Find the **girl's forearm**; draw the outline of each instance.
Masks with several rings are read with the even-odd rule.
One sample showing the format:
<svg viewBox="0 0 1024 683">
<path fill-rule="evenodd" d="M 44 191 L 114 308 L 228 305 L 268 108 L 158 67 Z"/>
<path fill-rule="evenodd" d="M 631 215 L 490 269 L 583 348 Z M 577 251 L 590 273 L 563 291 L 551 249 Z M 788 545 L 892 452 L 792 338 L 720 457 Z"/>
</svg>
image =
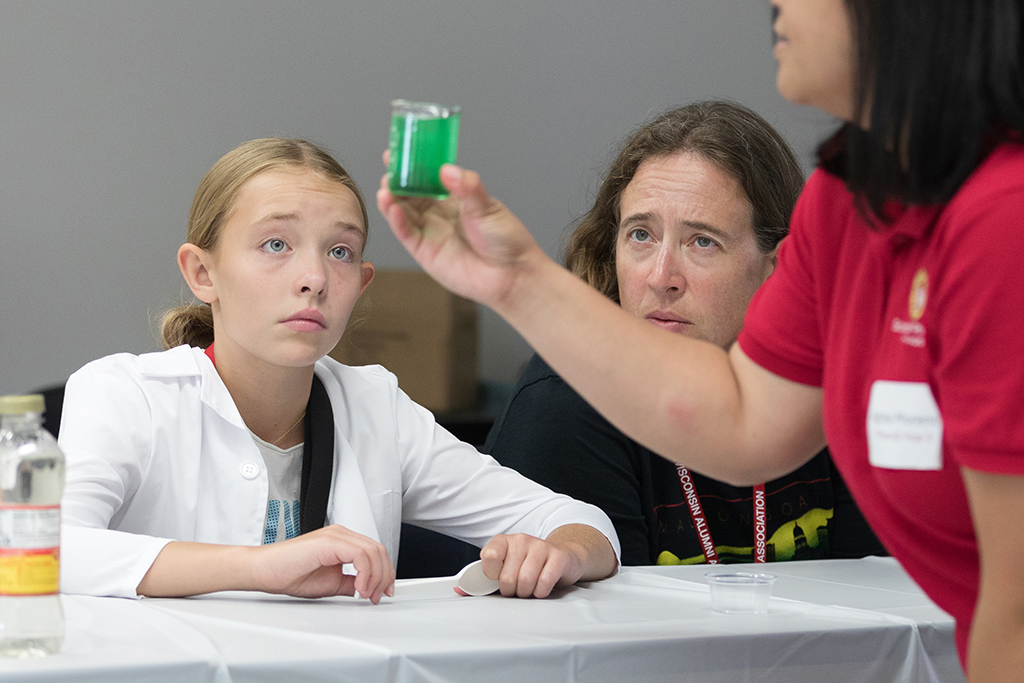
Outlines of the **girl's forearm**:
<svg viewBox="0 0 1024 683">
<path fill-rule="evenodd" d="M 174 541 L 164 547 L 138 586 L 137 594 L 150 597 L 179 597 L 226 590 L 260 590 L 254 579 L 252 568 L 256 565 L 254 554 L 256 547 L 219 545 L 214 544 Z"/>
<path fill-rule="evenodd" d="M 581 561 L 582 575 L 576 580 L 589 581 L 607 578 L 615 573 L 618 568 L 618 561 L 610 541 L 596 528 L 582 524 L 567 524 L 556 529 L 545 539 L 552 544 L 575 554 Z"/>
</svg>

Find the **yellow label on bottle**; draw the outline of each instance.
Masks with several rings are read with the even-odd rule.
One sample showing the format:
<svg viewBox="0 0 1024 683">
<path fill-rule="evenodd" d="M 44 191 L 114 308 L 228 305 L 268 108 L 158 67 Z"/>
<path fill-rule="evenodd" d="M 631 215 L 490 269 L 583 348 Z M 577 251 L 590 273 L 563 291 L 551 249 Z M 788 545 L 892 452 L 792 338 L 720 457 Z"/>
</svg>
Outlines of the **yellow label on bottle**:
<svg viewBox="0 0 1024 683">
<path fill-rule="evenodd" d="M 0 595 L 37 595 L 56 594 L 59 589 L 59 548 L 25 550 L 21 549 L 8 549 L 0 548 Z"/>
</svg>

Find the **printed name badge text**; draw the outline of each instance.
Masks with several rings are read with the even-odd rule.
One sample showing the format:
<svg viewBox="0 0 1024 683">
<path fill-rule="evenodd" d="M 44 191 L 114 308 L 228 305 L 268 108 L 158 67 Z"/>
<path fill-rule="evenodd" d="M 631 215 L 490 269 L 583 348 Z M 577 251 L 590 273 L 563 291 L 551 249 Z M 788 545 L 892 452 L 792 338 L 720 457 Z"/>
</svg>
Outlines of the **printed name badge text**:
<svg viewBox="0 0 1024 683">
<path fill-rule="evenodd" d="M 872 465 L 879 468 L 909 470 L 940 470 L 942 466 L 942 445 L 943 425 L 938 406 L 927 383 L 878 380 L 872 384 L 867 415 L 867 428 L 869 460 Z"/>
</svg>

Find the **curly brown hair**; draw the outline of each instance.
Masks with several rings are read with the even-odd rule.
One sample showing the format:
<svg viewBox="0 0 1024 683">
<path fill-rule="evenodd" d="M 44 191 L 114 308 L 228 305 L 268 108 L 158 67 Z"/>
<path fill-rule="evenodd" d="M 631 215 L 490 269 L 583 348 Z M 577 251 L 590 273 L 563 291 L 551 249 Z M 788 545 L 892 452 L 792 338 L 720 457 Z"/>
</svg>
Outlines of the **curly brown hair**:
<svg viewBox="0 0 1024 683">
<path fill-rule="evenodd" d="M 780 134 L 760 116 L 744 106 L 726 101 L 702 101 L 666 111 L 654 117 L 627 137 L 604 179 L 591 209 L 579 220 L 568 241 L 564 262 L 568 269 L 613 300 L 619 302 L 615 255 L 621 196 L 642 162 L 653 157 L 667 156 L 682 152 L 695 152 L 718 166 L 739 182 L 752 206 L 752 223 L 758 247 L 762 253 L 770 254 L 787 233 L 790 214 L 804 183 L 803 174 L 794 154 Z"/>
</svg>

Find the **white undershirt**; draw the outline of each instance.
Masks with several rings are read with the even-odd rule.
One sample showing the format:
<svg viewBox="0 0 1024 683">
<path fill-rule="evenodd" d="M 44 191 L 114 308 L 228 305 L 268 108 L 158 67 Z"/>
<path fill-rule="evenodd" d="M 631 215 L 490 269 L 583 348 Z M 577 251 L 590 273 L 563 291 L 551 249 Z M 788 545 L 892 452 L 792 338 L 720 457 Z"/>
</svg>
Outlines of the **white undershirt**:
<svg viewBox="0 0 1024 683">
<path fill-rule="evenodd" d="M 280 541 L 295 537 L 300 534 L 299 513 L 299 502 L 301 486 L 301 474 L 303 447 L 302 443 L 287 449 L 281 449 L 261 439 L 250 431 L 254 441 L 260 451 L 268 472 L 268 500 L 263 539 L 264 544 Z"/>
</svg>

